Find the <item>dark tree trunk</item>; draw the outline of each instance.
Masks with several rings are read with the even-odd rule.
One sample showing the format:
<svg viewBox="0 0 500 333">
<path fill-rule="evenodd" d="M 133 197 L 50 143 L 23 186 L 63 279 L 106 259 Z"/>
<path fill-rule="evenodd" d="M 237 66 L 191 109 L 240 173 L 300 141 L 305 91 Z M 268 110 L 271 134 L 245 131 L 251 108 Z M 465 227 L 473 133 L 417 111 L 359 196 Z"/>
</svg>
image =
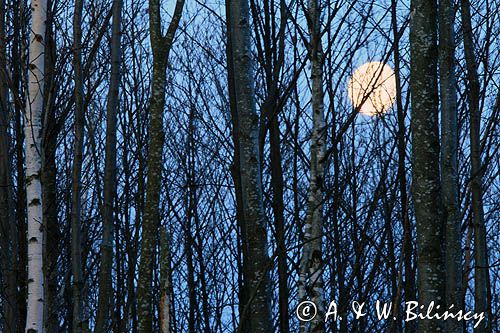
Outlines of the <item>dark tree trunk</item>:
<svg viewBox="0 0 500 333">
<path fill-rule="evenodd" d="M 412 107 L 413 193 L 417 232 L 417 257 L 419 304 L 426 307 L 432 302 L 444 308 L 445 295 L 444 242 L 444 226 L 442 216 L 440 177 L 439 163 L 440 151 L 438 119 L 438 103 L 437 65 L 438 61 L 437 46 L 437 6 L 436 1 L 420 0 L 412 0 L 411 7 L 411 26 L 410 33 L 411 55 L 411 103 Z M 425 320 L 419 321 L 418 332 L 432 332 L 443 331 L 444 320 Z"/>
<path fill-rule="evenodd" d="M 229 103 L 232 125 L 231 133 L 234 146 L 231 169 L 231 174 L 235 190 L 235 201 L 236 219 L 239 231 L 237 240 L 238 242 L 238 254 L 237 258 L 238 266 L 238 288 L 239 314 L 243 313 L 248 300 L 248 273 L 244 270 L 248 265 L 245 263 L 248 257 L 247 250 L 248 244 L 245 221 L 243 211 L 243 196 L 241 180 L 240 151 L 239 153 L 239 129 L 238 114 L 236 96 L 235 76 L 233 60 L 232 32 L 229 23 L 231 20 L 231 12 L 230 8 L 231 0 L 226 0 L 225 4 L 227 25 L 226 30 L 226 55 Z M 240 331 L 244 333 L 248 332 L 248 325 L 246 321 L 240 322 Z"/>
<path fill-rule="evenodd" d="M 41 179 L 42 185 L 42 192 L 44 205 L 43 210 L 43 219 L 45 243 L 44 244 L 44 252 L 46 259 L 44 265 L 44 278 L 45 300 L 44 304 L 45 310 L 44 326 L 47 331 L 54 332 L 59 332 L 58 304 L 57 302 L 58 282 L 57 283 L 58 269 L 57 264 L 60 248 L 60 236 L 58 218 L 57 189 L 57 171 L 56 158 L 57 142 L 60 131 L 60 127 L 56 119 L 55 112 L 56 88 L 54 83 L 56 56 L 56 48 L 54 39 L 52 13 L 50 9 L 51 5 L 49 0 L 49 6 L 47 26 L 47 42 L 45 48 L 45 78 L 46 82 L 45 87 L 43 134 L 43 159 Z"/>
<path fill-rule="evenodd" d="M 6 4 L 4 0 L 0 0 L 0 250 L 0 273 L 2 296 L 3 315 L 1 319 L 4 330 L 9 333 L 11 332 L 16 333 L 18 329 L 18 321 L 19 315 L 17 301 L 17 278 L 16 274 L 17 266 L 16 260 L 17 256 L 17 229 L 14 217 L 13 185 L 11 173 L 10 150 L 11 141 L 9 134 L 9 112 L 10 114 L 7 79 L 5 73 L 7 73 L 6 34 L 5 35 Z"/>
<path fill-rule="evenodd" d="M 111 307 L 112 303 L 111 299 L 113 294 L 112 281 L 113 242 L 114 230 L 114 209 L 116 197 L 116 163 L 117 135 L 116 130 L 117 124 L 117 114 L 119 107 L 119 93 L 121 61 L 121 36 L 122 0 L 113 0 L 113 7 L 112 31 L 111 52 L 111 73 L 107 104 L 106 143 L 106 151 L 104 177 L 103 237 L 101 245 L 101 261 L 99 279 L 99 292 L 96 325 L 95 332 L 100 333 L 108 332 L 112 311 Z"/>
<path fill-rule="evenodd" d="M 71 234 L 71 253 L 72 275 L 73 318 L 72 329 L 73 333 L 83 333 L 83 300 L 82 295 L 83 281 L 81 248 L 82 244 L 81 236 L 81 180 L 84 148 L 85 128 L 84 89 L 83 82 L 82 59 L 81 61 L 82 34 L 81 23 L 82 25 L 83 0 L 76 0 L 73 19 L 73 63 L 75 83 L 74 93 L 75 99 L 75 110 L 74 131 L 75 135 L 72 174 Z"/>
<path fill-rule="evenodd" d="M 474 293 L 475 313 L 483 312 L 487 317 L 473 330 L 476 332 L 491 332 L 491 301 L 489 298 L 489 267 L 487 250 L 486 231 L 484 220 L 484 216 L 482 178 L 483 171 L 481 158 L 480 125 L 481 120 L 480 99 L 480 86 L 475 57 L 474 44 L 474 38 L 472 29 L 470 4 L 468 0 L 461 0 L 461 11 L 465 58 L 466 62 L 468 86 L 468 97 L 470 124 L 471 179 L 472 199 L 472 210 L 474 230 L 474 253 L 475 263 L 474 276 L 475 280 L 474 285 Z"/>
<path fill-rule="evenodd" d="M 400 67 L 401 59 L 399 47 L 400 47 L 400 36 L 397 21 L 396 0 L 392 0 L 392 20 L 394 39 L 394 67 L 396 87 L 396 105 L 398 124 L 397 142 L 398 158 L 398 171 L 399 187 L 401 207 L 401 219 L 403 227 L 403 242 L 404 278 L 404 298 L 407 302 L 416 300 L 415 285 L 415 279 L 412 261 L 413 256 L 412 231 L 411 222 L 409 216 L 409 211 L 407 187 L 406 158 L 406 129 L 405 118 L 406 114 L 403 106 Z M 406 322 L 406 333 L 415 332 L 415 326 L 413 322 Z"/>
<path fill-rule="evenodd" d="M 237 113 L 238 132 L 237 133 L 239 144 L 233 148 L 238 151 L 239 156 L 242 197 L 242 206 L 245 234 L 248 241 L 243 243 L 244 249 L 243 271 L 247 278 L 245 290 L 246 303 L 240 315 L 240 331 L 244 329 L 249 332 L 272 332 L 272 317 L 270 305 L 270 284 L 269 277 L 270 263 L 267 252 L 267 222 L 263 205 L 262 189 L 258 135 L 259 118 L 256 111 L 253 64 L 251 50 L 249 3 L 245 0 L 228 1 L 230 14 L 227 22 L 230 35 L 231 53 L 232 57 L 227 59 L 229 66 L 232 66 L 234 77 L 234 91 Z"/>
<path fill-rule="evenodd" d="M 446 279 L 446 305 L 448 309 L 452 305 L 458 309 L 464 309 L 461 299 L 462 277 L 461 232 L 460 209 L 458 199 L 458 161 L 457 157 L 458 143 L 457 114 L 455 67 L 455 40 L 454 25 L 455 11 L 452 0 L 439 0 L 439 51 L 441 115 L 441 142 L 442 146 L 441 157 L 441 167 L 443 210 L 445 227 Z M 463 324 L 454 319 L 446 321 L 446 332 L 460 332 Z"/>
<path fill-rule="evenodd" d="M 17 190 L 15 196 L 15 218 L 17 222 L 17 235 L 13 235 L 13 239 L 17 236 L 18 244 L 17 280 L 19 291 L 17 299 L 18 309 L 18 329 L 25 327 L 26 312 L 27 282 L 27 262 L 26 217 L 26 200 L 23 144 L 25 140 L 23 131 L 22 114 L 24 97 L 21 92 L 21 84 L 23 77 L 21 66 L 21 33 L 22 35 L 21 23 L 20 6 L 17 0 L 13 7 L 13 23 L 14 31 L 12 47 L 12 64 L 13 70 L 12 74 L 13 86 L 13 97 L 18 100 L 14 102 L 15 136 L 16 145 L 15 149 L 16 163 L 15 167 L 16 171 L 16 182 Z"/>
<path fill-rule="evenodd" d="M 150 140 L 149 145 L 148 168 L 146 190 L 146 198 L 143 221 L 140 265 L 138 286 L 137 290 L 138 306 L 139 332 L 148 333 L 153 331 L 153 312 L 152 295 L 153 269 L 156 257 L 157 243 L 160 218 L 159 213 L 159 208 L 161 188 L 161 178 L 163 167 L 163 148 L 165 140 L 163 121 L 165 102 L 166 71 L 168 63 L 168 59 L 173 40 L 180 21 L 185 0 L 178 0 L 169 26 L 166 35 L 162 35 L 160 4 L 159 0 L 150 0 L 149 14 L 150 18 L 150 37 L 153 55 L 153 65 L 152 92 L 150 104 L 149 136 Z M 168 299 L 168 290 L 161 290 L 161 299 Z M 163 313 L 162 308 L 162 303 L 159 310 Z"/>
</svg>

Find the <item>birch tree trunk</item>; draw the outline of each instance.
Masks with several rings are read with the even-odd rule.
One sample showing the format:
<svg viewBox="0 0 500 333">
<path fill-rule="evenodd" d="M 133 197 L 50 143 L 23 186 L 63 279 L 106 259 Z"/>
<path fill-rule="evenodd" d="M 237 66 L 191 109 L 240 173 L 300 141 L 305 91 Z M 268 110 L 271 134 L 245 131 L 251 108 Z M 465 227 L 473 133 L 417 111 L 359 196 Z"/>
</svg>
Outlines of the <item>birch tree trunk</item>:
<svg viewBox="0 0 500 333">
<path fill-rule="evenodd" d="M 73 313 L 72 331 L 75 333 L 81 333 L 83 328 L 83 307 L 82 292 L 83 284 L 81 250 L 81 178 L 84 148 L 84 141 L 85 131 L 84 126 L 85 120 L 83 94 L 84 94 L 83 81 L 83 75 L 81 57 L 81 46 L 82 33 L 81 26 L 83 6 L 83 0 L 76 0 L 75 5 L 73 21 L 73 61 L 75 84 L 74 92 L 75 100 L 75 112 L 74 131 L 75 135 L 74 148 L 74 154 L 72 174 L 72 200 L 71 223 L 71 259 L 73 279 L 72 283 Z"/>
<path fill-rule="evenodd" d="M 299 289 L 299 303 L 309 298 L 317 307 L 318 314 L 310 323 L 309 332 L 321 332 L 325 330 L 324 318 L 325 310 L 324 305 L 322 245 L 324 180 L 325 166 L 325 151 L 326 127 L 324 113 L 323 88 L 323 55 L 321 41 L 321 13 L 319 0 L 309 0 L 308 18 L 310 38 L 310 51 L 312 90 L 312 127 L 310 169 L 310 182 L 308 203 L 306 220 L 304 228 L 304 243 L 300 266 Z M 300 322 L 300 332 L 306 332 L 306 322 Z"/>
<path fill-rule="evenodd" d="M 146 191 L 146 199 L 143 218 L 141 252 L 137 295 L 138 299 L 138 331 L 146 333 L 153 332 L 152 321 L 152 293 L 153 267 L 155 260 L 155 253 L 157 249 L 157 237 L 160 222 L 159 207 L 161 188 L 161 178 L 163 167 L 163 150 L 165 138 L 163 123 L 165 100 L 166 71 L 170 51 L 177 28 L 178 28 L 184 5 L 184 0 L 177 0 L 173 16 L 165 37 L 162 33 L 161 23 L 160 0 L 149 0 L 150 35 L 153 57 L 152 91 L 150 105 L 149 133 L 150 139 L 149 145 L 148 168 Z M 161 299 L 166 299 L 164 294 L 162 290 Z"/>
<path fill-rule="evenodd" d="M 26 141 L 25 153 L 26 165 L 27 222 L 28 226 L 27 238 L 28 242 L 27 250 L 28 268 L 28 291 L 26 325 L 26 332 L 32 333 L 43 332 L 44 304 L 43 243 L 43 231 L 42 220 L 43 216 L 42 201 L 42 188 L 40 180 L 42 163 L 42 147 L 41 143 L 42 125 L 42 112 L 44 100 L 43 96 L 44 88 L 44 55 L 46 24 L 46 16 L 47 4 L 46 0 L 33 0 L 31 4 L 32 20 L 29 48 L 28 92 L 26 105 L 24 129 Z"/>
<path fill-rule="evenodd" d="M 101 260 L 99 276 L 99 290 L 97 314 L 95 331 L 99 333 L 108 332 L 111 315 L 112 281 L 113 242 L 114 226 L 114 205 L 116 198 L 116 156 L 117 140 L 116 136 L 117 128 L 117 114 L 119 107 L 119 95 L 121 60 L 121 25 L 123 0 L 113 0 L 113 10 L 111 50 L 111 74 L 107 105 L 106 144 L 106 151 L 104 177 L 104 196 L 103 219 L 103 239 L 101 245 Z"/>
<path fill-rule="evenodd" d="M 411 45 L 411 103 L 412 107 L 413 191 L 417 233 L 417 258 L 419 302 L 422 306 L 427 306 L 432 302 L 444 309 L 445 293 L 445 279 L 443 241 L 444 242 L 439 165 L 440 150 L 438 120 L 438 104 L 437 65 L 438 60 L 437 47 L 437 5 L 435 0 L 412 0 L 411 9 L 410 41 Z M 426 320 L 419 320 L 418 332 L 439 332 L 444 330 L 442 320 Z"/>
<path fill-rule="evenodd" d="M 457 109 L 455 67 L 455 39 L 454 26 L 455 12 L 452 0 L 439 0 L 439 49 L 441 116 L 441 142 L 442 146 L 441 157 L 441 173 L 442 183 L 443 213 L 445 228 L 446 295 L 446 304 L 447 308 L 453 305 L 457 309 L 463 309 L 461 293 L 462 283 L 461 229 L 460 212 L 458 198 L 459 189 L 458 176 L 458 163 L 457 152 L 458 146 Z M 446 322 L 446 332 L 462 332 L 462 325 L 459 321 L 451 319 Z"/>
<path fill-rule="evenodd" d="M 243 269 L 247 276 L 247 301 L 240 316 L 240 331 L 243 327 L 250 332 L 272 332 L 272 317 L 270 300 L 271 294 L 269 275 L 270 265 L 268 255 L 266 218 L 263 205 L 262 189 L 258 135 L 259 118 L 256 111 L 254 84 L 254 75 L 251 48 L 251 41 L 249 4 L 248 0 L 235 0 L 228 3 L 230 14 L 227 22 L 231 38 L 232 58 L 228 58 L 234 74 L 234 90 L 237 113 L 239 146 L 234 148 L 239 150 L 243 216 L 247 241 L 246 248 L 243 252 L 245 256 Z"/>
<path fill-rule="evenodd" d="M 468 97 L 470 121 L 471 180 L 472 200 L 472 210 L 474 230 L 474 252 L 475 264 L 474 275 L 475 279 L 474 286 L 474 300 L 476 313 L 484 312 L 486 319 L 481 322 L 474 330 L 474 332 L 491 332 L 490 301 L 488 293 L 489 279 L 489 268 L 487 252 L 486 231 L 484 221 L 484 215 L 482 183 L 482 174 L 483 172 L 481 158 L 480 125 L 481 118 L 480 101 L 480 86 L 474 49 L 474 41 L 472 29 L 470 4 L 468 0 L 461 0 L 461 13 L 464 44 L 464 50 L 467 70 L 468 90 Z"/>
</svg>

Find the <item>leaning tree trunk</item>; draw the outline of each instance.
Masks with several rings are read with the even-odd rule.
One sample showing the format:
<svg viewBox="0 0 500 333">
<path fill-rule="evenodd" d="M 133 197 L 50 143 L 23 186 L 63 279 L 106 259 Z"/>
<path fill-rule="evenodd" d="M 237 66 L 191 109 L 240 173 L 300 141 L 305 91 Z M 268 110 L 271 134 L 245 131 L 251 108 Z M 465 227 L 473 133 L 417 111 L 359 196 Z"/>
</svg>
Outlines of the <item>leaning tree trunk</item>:
<svg viewBox="0 0 500 333">
<path fill-rule="evenodd" d="M 243 214 L 247 243 L 243 253 L 247 257 L 243 260 L 245 267 L 243 269 L 247 276 L 246 296 L 247 303 L 240 314 L 240 331 L 243 326 L 249 332 L 272 332 L 271 293 L 269 276 L 270 264 L 268 256 L 266 216 L 264 210 L 263 203 L 258 136 L 259 119 L 256 111 L 253 64 L 251 50 L 249 4 L 247 0 L 228 1 L 230 16 L 227 22 L 231 38 L 232 58 L 228 58 L 228 63 L 232 65 L 234 77 L 234 90 L 237 114 L 239 146 L 234 148 L 239 151 Z"/>
<path fill-rule="evenodd" d="M 324 113 L 323 88 L 323 71 L 322 67 L 323 57 L 321 39 L 320 0 L 310 0 L 308 14 L 309 18 L 310 48 L 312 91 L 312 113 L 313 125 L 311 143 L 310 182 L 307 214 L 304 229 L 304 243 L 300 266 L 299 289 L 299 303 L 309 298 L 317 307 L 318 314 L 310 323 L 310 332 L 321 332 L 325 330 L 324 317 L 325 312 L 324 301 L 323 281 L 322 277 L 323 269 L 322 242 L 323 214 L 325 158 L 326 127 Z M 300 322 L 300 332 L 305 332 L 307 323 Z"/>
<path fill-rule="evenodd" d="M 161 176 L 163 168 L 163 150 L 165 138 L 163 123 L 165 100 L 166 72 L 169 54 L 177 28 L 178 28 L 184 5 L 184 0 L 177 0 L 172 20 L 164 37 L 162 33 L 161 23 L 160 4 L 159 0 L 149 0 L 150 35 L 153 57 L 153 66 L 152 89 L 150 106 L 149 133 L 150 140 L 149 145 L 148 168 L 146 191 L 146 199 L 143 218 L 141 252 L 137 295 L 138 305 L 139 332 L 149 333 L 153 331 L 152 322 L 152 292 L 153 270 L 157 248 L 157 242 L 160 218 L 159 213 L 159 207 L 161 188 Z M 166 299 L 165 294 L 169 290 L 161 290 L 161 299 Z"/>
<path fill-rule="evenodd" d="M 43 245 L 43 233 L 42 220 L 43 216 L 42 201 L 42 188 L 40 179 L 42 163 L 42 136 L 42 112 L 44 100 L 43 96 L 44 88 L 44 47 L 45 41 L 47 0 L 33 0 L 31 3 L 32 23 L 30 36 L 29 53 L 28 92 L 25 115 L 24 129 L 26 141 L 25 155 L 26 163 L 26 182 L 28 238 L 28 291 L 26 325 L 26 332 L 34 333 L 43 332 L 44 304 Z"/>
<path fill-rule="evenodd" d="M 463 309 L 461 292 L 462 284 L 461 249 L 460 212 L 458 198 L 458 166 L 457 149 L 458 141 L 455 66 L 455 43 L 454 24 L 455 12 L 452 0 L 440 0 L 439 5 L 439 51 L 441 114 L 441 142 L 442 146 L 441 157 L 441 169 L 443 209 L 445 228 L 446 295 L 446 304 L 447 308 L 453 305 L 458 309 Z M 459 321 L 451 319 L 446 322 L 446 332 L 457 332 L 462 331 L 462 325 Z"/>
<path fill-rule="evenodd" d="M 488 296 L 489 276 L 486 235 L 484 220 L 482 185 L 482 164 L 481 159 L 480 126 L 481 111 L 480 108 L 480 85 L 477 70 L 477 66 L 474 53 L 474 44 L 471 20 L 470 5 L 469 0 L 461 0 L 461 12 L 464 43 L 464 50 L 467 70 L 468 88 L 468 97 L 470 121 L 471 180 L 472 200 L 472 210 L 474 230 L 475 254 L 475 278 L 474 287 L 475 313 L 484 312 L 487 319 L 482 321 L 474 330 L 476 332 L 491 332 L 490 301 Z"/>
<path fill-rule="evenodd" d="M 412 0 L 410 37 L 411 49 L 411 84 L 413 171 L 413 195 L 416 219 L 417 239 L 417 256 L 419 303 L 424 306 L 428 306 L 432 301 L 444 308 L 445 289 L 443 244 L 444 240 L 441 200 L 440 175 L 439 164 L 440 150 L 438 120 L 438 101 L 437 66 L 438 58 L 436 41 L 437 9 L 436 1 L 420 0 Z M 443 331 L 443 320 L 420 320 L 418 327 L 418 332 L 434 332 Z"/>
<path fill-rule="evenodd" d="M 116 154 L 117 140 L 116 136 L 117 118 L 117 113 L 119 106 L 119 93 L 121 58 L 121 38 L 122 0 L 113 0 L 113 7 L 112 33 L 111 48 L 111 74 L 107 105 L 106 144 L 106 151 L 104 177 L 104 196 L 103 219 L 103 239 L 101 245 L 101 260 L 99 276 L 99 293 L 95 333 L 103 333 L 109 331 L 109 326 L 111 314 L 112 280 L 113 242 L 114 220 L 113 215 L 116 196 Z"/>
<path fill-rule="evenodd" d="M 81 250 L 81 180 L 85 132 L 84 127 L 85 118 L 84 109 L 84 96 L 82 63 L 81 58 L 81 46 L 82 33 L 81 26 L 83 7 L 83 0 L 76 0 L 75 5 L 73 21 L 73 62 L 75 82 L 74 94 L 75 98 L 75 110 L 74 131 L 75 135 L 74 148 L 74 155 L 72 173 L 72 200 L 71 223 L 71 255 L 72 273 L 73 277 L 72 282 L 73 314 L 72 331 L 75 333 L 81 333 L 83 328 L 83 303 L 82 296 L 83 280 Z"/>
</svg>

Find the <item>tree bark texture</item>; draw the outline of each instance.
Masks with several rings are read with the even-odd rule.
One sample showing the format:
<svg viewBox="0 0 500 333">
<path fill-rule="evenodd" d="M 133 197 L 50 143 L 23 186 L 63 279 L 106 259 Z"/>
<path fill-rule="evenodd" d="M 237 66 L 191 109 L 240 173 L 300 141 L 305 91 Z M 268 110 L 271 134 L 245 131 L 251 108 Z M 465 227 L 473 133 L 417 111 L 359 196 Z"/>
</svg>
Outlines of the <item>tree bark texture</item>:
<svg viewBox="0 0 500 333">
<path fill-rule="evenodd" d="M 47 14 L 47 0 L 33 0 L 31 4 L 32 18 L 31 30 L 29 40 L 28 91 L 26 106 L 24 128 L 26 143 L 25 153 L 26 169 L 27 224 L 28 228 L 27 235 L 28 243 L 27 247 L 28 273 L 28 291 L 26 325 L 26 332 L 31 333 L 43 332 L 44 306 L 43 242 L 43 216 L 41 175 L 42 161 L 42 113 L 44 102 L 44 66 L 45 38 Z"/>
<path fill-rule="evenodd" d="M 468 98 L 470 122 L 470 143 L 471 165 L 471 179 L 470 184 L 472 192 L 472 211 L 474 230 L 474 257 L 475 261 L 474 276 L 474 293 L 475 313 L 483 312 L 486 316 L 486 320 L 483 320 L 474 330 L 474 332 L 491 332 L 491 325 L 490 312 L 491 306 L 488 293 L 489 285 L 489 267 L 487 250 L 486 231 L 484 221 L 483 191 L 482 176 L 483 171 L 481 157 L 480 124 L 481 120 L 480 99 L 480 86 L 475 57 L 474 44 L 474 37 L 472 31 L 471 12 L 469 0 L 461 0 L 461 10 L 462 26 L 464 42 L 464 50 L 466 63 L 468 87 Z"/>
<path fill-rule="evenodd" d="M 438 120 L 438 94 L 437 71 L 438 56 L 437 49 L 437 4 L 435 0 L 412 0 L 411 7 L 410 39 L 411 49 L 411 74 L 412 136 L 412 146 L 413 196 L 416 220 L 417 238 L 417 256 L 419 304 L 427 306 L 432 302 L 443 307 L 445 299 L 444 238 L 444 228 L 442 216 L 440 176 L 439 164 L 440 150 Z M 426 320 L 419 321 L 418 332 L 439 332 L 444 331 L 442 320 Z"/>
<path fill-rule="evenodd" d="M 111 47 L 111 75 L 108 95 L 107 106 L 106 143 L 106 151 L 104 177 L 103 238 L 101 245 L 101 262 L 99 276 L 99 290 L 98 305 L 96 323 L 96 332 L 101 333 L 107 332 L 110 323 L 111 313 L 111 299 L 113 294 L 112 281 L 113 241 L 114 227 L 114 202 L 116 195 L 116 161 L 117 139 L 117 114 L 119 107 L 119 95 L 121 60 L 121 25 L 123 0 L 113 0 L 112 36 Z"/>
<path fill-rule="evenodd" d="M 153 55 L 153 65 L 152 92 L 150 104 L 149 134 L 150 140 L 149 146 L 148 169 L 146 191 L 146 199 L 143 219 L 141 253 L 138 286 L 137 290 L 138 306 L 139 332 L 149 333 L 153 331 L 152 322 L 152 293 L 153 269 L 157 247 L 157 236 L 160 221 L 159 210 L 161 187 L 161 176 L 163 168 L 163 149 L 165 138 L 163 123 L 165 100 L 166 72 L 169 54 L 177 28 L 178 28 L 184 5 L 184 0 L 177 0 L 172 20 L 165 36 L 162 35 L 161 26 L 160 4 L 159 0 L 150 0 L 149 4 L 150 28 L 150 37 Z"/>
<path fill-rule="evenodd" d="M 312 127 L 310 169 L 310 180 L 307 213 L 304 229 L 304 245 L 300 265 L 299 288 L 299 302 L 309 299 L 317 306 L 318 314 L 310 323 L 309 329 L 306 322 L 301 322 L 299 331 L 321 332 L 325 330 L 324 316 L 325 312 L 324 300 L 322 243 L 323 219 L 324 181 L 326 153 L 325 145 L 326 139 L 326 126 L 324 113 L 323 86 L 323 55 L 321 41 L 321 13 L 319 0 L 310 0 L 307 14 L 308 19 L 310 39 L 309 44 L 309 53 L 311 64 L 312 96 Z"/>
<path fill-rule="evenodd" d="M 457 152 L 458 148 L 457 107 L 457 100 L 455 70 L 455 39 L 454 26 L 455 12 L 452 0 L 439 0 L 439 50 L 441 118 L 441 172 L 443 207 L 443 215 L 445 226 L 445 240 L 446 297 L 446 304 L 447 308 L 453 305 L 458 309 L 463 309 L 462 298 L 462 267 L 460 210 L 458 198 L 459 193 Z M 462 323 L 452 319 L 446 322 L 446 332 L 457 332 L 462 331 Z"/>
<path fill-rule="evenodd" d="M 234 72 L 234 84 L 237 113 L 239 146 L 234 148 L 239 150 L 243 216 L 245 223 L 245 232 L 247 240 L 246 249 L 242 252 L 245 257 L 243 270 L 247 274 L 248 282 L 246 299 L 247 303 L 240 314 L 240 331 L 243 324 L 249 332 L 272 332 L 272 317 L 270 300 L 271 294 L 269 275 L 270 263 L 268 255 L 267 232 L 267 221 L 264 210 L 263 203 L 259 145 L 258 141 L 259 129 L 259 118 L 256 111 L 253 62 L 251 51 L 251 41 L 249 4 L 248 0 L 235 0 L 229 2 L 230 17 L 228 23 L 231 37 L 232 55 L 231 62 Z"/>
</svg>

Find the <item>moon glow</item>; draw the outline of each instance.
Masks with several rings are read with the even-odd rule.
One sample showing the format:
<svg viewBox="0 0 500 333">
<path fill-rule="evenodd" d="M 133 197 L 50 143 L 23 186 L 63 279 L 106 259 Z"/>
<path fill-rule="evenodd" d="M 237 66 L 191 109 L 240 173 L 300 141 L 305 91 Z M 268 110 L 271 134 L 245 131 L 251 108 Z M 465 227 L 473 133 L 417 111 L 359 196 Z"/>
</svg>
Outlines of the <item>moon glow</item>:
<svg viewBox="0 0 500 333">
<path fill-rule="evenodd" d="M 365 115 L 370 116 L 380 115 L 388 111 L 392 106 L 394 102 L 396 94 L 396 84 L 394 72 L 391 67 L 381 62 L 368 62 L 357 68 L 353 74 L 348 84 L 348 93 L 350 101 L 355 108 L 359 108 L 359 112 Z"/>
</svg>

